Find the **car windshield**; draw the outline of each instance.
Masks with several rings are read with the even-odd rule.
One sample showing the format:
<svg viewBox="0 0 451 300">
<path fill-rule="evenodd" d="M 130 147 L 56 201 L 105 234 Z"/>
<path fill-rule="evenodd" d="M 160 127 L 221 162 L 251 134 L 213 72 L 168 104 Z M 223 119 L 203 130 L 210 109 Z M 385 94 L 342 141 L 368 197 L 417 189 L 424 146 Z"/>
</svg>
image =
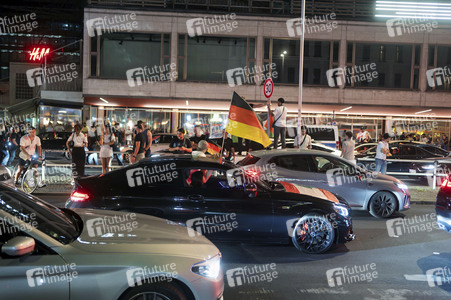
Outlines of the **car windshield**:
<svg viewBox="0 0 451 300">
<path fill-rule="evenodd" d="M 52 238 L 63 244 L 67 244 L 74 240 L 78 237 L 80 230 L 80 219 L 76 214 L 68 210 L 62 210 L 43 201 L 37 198 L 19 191 L 15 191 L 10 189 L 2 189 L 0 192 L 0 209 L 13 216 L 31 225 Z"/>
</svg>

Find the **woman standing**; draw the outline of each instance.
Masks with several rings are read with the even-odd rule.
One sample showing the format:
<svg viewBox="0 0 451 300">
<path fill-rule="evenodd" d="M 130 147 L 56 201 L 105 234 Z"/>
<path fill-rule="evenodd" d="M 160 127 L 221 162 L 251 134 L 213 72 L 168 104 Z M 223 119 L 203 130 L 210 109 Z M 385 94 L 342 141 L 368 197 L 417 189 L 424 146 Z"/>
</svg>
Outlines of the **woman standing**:
<svg viewBox="0 0 451 300">
<path fill-rule="evenodd" d="M 109 125 L 105 125 L 104 128 L 103 133 L 100 138 L 100 143 L 101 147 L 99 156 L 100 156 L 101 161 L 102 165 L 102 173 L 105 173 L 109 171 L 109 166 L 113 153 L 112 147 L 111 147 L 114 143 L 115 142 L 115 138 L 114 134 L 111 133 L 111 129 Z"/>
<path fill-rule="evenodd" d="M 8 144 L 10 156 L 8 162 L 8 166 L 11 166 L 13 161 L 15 157 L 16 151 L 19 146 L 19 137 L 17 133 L 19 130 L 19 128 L 12 125 L 11 130 L 8 140 Z"/>
<path fill-rule="evenodd" d="M 79 177 L 84 176 L 85 162 L 86 159 L 84 147 L 88 144 L 86 136 L 82 133 L 82 129 L 81 125 L 77 124 L 75 126 L 75 132 L 71 134 L 66 143 L 66 146 L 69 152 L 72 156 L 72 163 L 73 177 L 75 178 Z M 73 146 L 72 151 L 69 145 L 70 142 L 73 142 Z"/>
</svg>

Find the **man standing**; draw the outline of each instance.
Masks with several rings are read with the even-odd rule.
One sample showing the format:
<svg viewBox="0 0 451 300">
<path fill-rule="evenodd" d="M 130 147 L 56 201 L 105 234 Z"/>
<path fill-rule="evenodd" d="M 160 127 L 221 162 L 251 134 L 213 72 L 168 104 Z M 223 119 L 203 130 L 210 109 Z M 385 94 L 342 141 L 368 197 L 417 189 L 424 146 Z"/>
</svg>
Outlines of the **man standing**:
<svg viewBox="0 0 451 300">
<path fill-rule="evenodd" d="M 299 135 L 296 136 L 294 140 L 294 146 L 295 148 L 299 148 L 301 150 L 310 149 L 312 148 L 311 137 L 311 136 L 307 134 L 307 128 L 304 124 L 302 127 L 301 125 L 302 141 L 299 142 Z"/>
<path fill-rule="evenodd" d="M 131 161 L 133 163 L 137 162 L 145 157 L 144 152 L 144 142 L 142 134 L 143 129 L 142 124 L 138 124 L 136 127 L 136 134 L 134 140 L 133 155 Z"/>
<path fill-rule="evenodd" d="M 386 157 L 391 155 L 390 152 L 388 142 L 389 144 L 390 138 L 390 137 L 388 133 L 384 133 L 382 141 L 379 142 L 377 148 L 376 153 L 375 164 L 376 162 L 375 171 L 376 173 L 379 172 L 383 174 L 386 174 L 387 166 Z"/>
<path fill-rule="evenodd" d="M 273 116 L 275 121 L 273 126 L 274 130 L 274 149 L 278 149 L 278 145 L 279 135 L 281 136 L 282 148 L 283 149 L 287 148 L 286 147 L 285 139 L 286 127 L 287 109 L 283 105 L 285 101 L 283 98 L 279 98 L 277 102 L 278 103 L 278 107 L 272 113 L 271 108 L 270 109 L 271 104 L 269 99 L 267 103 L 268 113 L 272 116 Z"/>
<path fill-rule="evenodd" d="M 192 151 L 192 145 L 190 140 L 186 137 L 185 136 L 185 132 L 184 128 L 179 128 L 177 134 L 177 136 L 173 138 L 169 146 L 169 151 L 175 154 L 180 154 L 191 153 Z"/>
<path fill-rule="evenodd" d="M 196 125 L 194 128 L 194 136 L 191 137 L 190 140 L 191 141 L 193 150 L 197 150 L 199 142 L 202 140 L 206 140 L 206 136 L 203 133 L 200 125 Z"/>
<path fill-rule="evenodd" d="M 17 184 L 18 178 L 22 171 L 27 160 L 31 160 L 30 164 L 32 168 L 37 168 L 38 164 L 38 158 L 41 158 L 41 142 L 39 137 L 35 136 L 35 127 L 29 127 L 28 134 L 23 136 L 20 140 L 20 149 L 21 151 L 19 155 L 19 166 L 18 171 L 15 175 L 15 182 Z M 34 155 L 37 147 L 39 156 Z M 40 182 L 39 186 L 42 186 Z"/>
</svg>

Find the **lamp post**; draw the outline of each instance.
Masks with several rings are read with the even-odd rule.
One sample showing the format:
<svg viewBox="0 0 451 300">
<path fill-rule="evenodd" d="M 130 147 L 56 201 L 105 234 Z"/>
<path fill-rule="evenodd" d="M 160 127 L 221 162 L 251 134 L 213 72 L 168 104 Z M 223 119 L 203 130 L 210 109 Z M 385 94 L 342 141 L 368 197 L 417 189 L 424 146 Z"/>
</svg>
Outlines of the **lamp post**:
<svg viewBox="0 0 451 300">
<path fill-rule="evenodd" d="M 305 0 L 301 0 L 301 24 L 300 47 L 300 54 L 299 77 L 299 83 L 298 106 L 298 114 L 297 131 L 299 135 L 298 142 L 298 143 L 300 147 L 300 142 L 302 139 L 301 125 L 302 111 L 302 101 L 303 79 L 304 47 L 305 19 Z"/>
</svg>

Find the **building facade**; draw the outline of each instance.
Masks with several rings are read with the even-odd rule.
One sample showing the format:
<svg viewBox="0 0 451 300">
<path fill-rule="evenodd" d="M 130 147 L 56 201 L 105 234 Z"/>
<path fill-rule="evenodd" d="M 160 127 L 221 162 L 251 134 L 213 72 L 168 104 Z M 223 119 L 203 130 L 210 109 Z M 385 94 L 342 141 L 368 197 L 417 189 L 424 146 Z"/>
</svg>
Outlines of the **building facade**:
<svg viewBox="0 0 451 300">
<path fill-rule="evenodd" d="M 289 122 L 294 125 L 298 114 L 300 36 L 294 14 L 282 15 L 269 14 L 194 12 L 189 10 L 155 9 L 142 10 L 118 7 L 110 8 L 96 6 L 86 8 L 83 53 L 83 92 L 85 104 L 92 106 L 85 120 L 93 122 L 107 117 L 128 125 L 139 119 L 147 120 L 156 131 L 171 132 L 183 125 L 189 132 L 195 124 L 202 124 L 212 131 L 223 127 L 226 122 L 231 96 L 234 90 L 251 103 L 265 103 L 262 81 L 271 76 L 276 84 L 272 100 L 284 97 L 290 115 Z M 376 22 L 342 17 L 332 11 L 322 10 L 320 14 L 310 16 L 306 23 L 303 74 L 304 78 L 302 116 L 313 124 L 337 123 L 342 130 L 355 129 L 363 126 L 375 134 L 399 128 L 399 124 L 419 124 L 432 118 L 438 122 L 435 131 L 448 134 L 451 111 L 450 76 L 431 75 L 428 70 L 439 69 L 446 70 L 451 64 L 451 26 L 440 23 L 430 25 L 432 20 L 424 20 L 428 25 L 412 27 L 391 27 L 384 18 Z"/>
</svg>

